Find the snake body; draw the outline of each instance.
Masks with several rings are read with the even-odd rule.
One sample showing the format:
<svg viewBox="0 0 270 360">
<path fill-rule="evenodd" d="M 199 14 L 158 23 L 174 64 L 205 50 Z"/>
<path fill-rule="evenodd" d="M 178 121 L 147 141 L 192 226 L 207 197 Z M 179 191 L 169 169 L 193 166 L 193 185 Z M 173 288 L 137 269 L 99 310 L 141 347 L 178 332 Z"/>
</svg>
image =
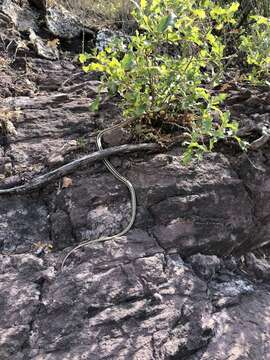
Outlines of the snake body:
<svg viewBox="0 0 270 360">
<path fill-rule="evenodd" d="M 72 250 L 70 250 L 64 258 L 61 265 L 61 271 L 63 271 L 66 261 L 70 256 L 73 253 L 79 249 L 88 245 L 103 242 L 117 238 L 122 236 L 126 234 L 130 230 L 134 223 L 136 216 L 136 195 L 135 190 L 131 182 L 119 173 L 106 158 L 102 161 L 106 167 L 113 176 L 126 185 L 130 193 L 131 199 L 131 217 L 129 222 L 125 228 L 120 232 L 114 235 L 109 236 L 105 237 L 101 237 L 97 239 L 91 240 L 87 240 L 74 247 Z M 103 136 L 106 132 L 110 132 L 121 127 L 126 123 L 124 122 L 103 130 L 99 132 L 96 139 L 96 143 L 98 150 L 103 150 L 102 141 Z"/>
</svg>

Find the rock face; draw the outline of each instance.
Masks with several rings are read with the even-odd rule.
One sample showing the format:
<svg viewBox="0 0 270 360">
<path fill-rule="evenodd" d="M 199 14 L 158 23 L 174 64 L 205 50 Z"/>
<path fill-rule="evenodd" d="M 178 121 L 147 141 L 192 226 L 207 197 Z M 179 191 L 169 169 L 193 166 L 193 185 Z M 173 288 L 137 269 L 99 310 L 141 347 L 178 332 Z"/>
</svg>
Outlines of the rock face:
<svg viewBox="0 0 270 360">
<path fill-rule="evenodd" d="M 0 360 L 122 359 L 147 360 L 180 360 L 270 359 L 269 297 L 269 262 L 250 253 L 243 257 L 235 257 L 267 244 L 270 236 L 269 217 L 269 149 L 267 145 L 247 155 L 226 150 L 207 156 L 202 162 L 194 162 L 185 168 L 181 164 L 181 149 L 176 148 L 165 154 L 142 154 L 115 158 L 111 161 L 134 185 L 137 194 L 138 206 L 135 226 L 126 236 L 101 244 L 89 246 L 73 254 L 68 260 L 63 272 L 58 271 L 61 260 L 72 246 L 83 240 L 118 233 L 129 221 L 130 205 L 128 191 L 110 175 L 101 163 L 83 169 L 39 191 L 20 196 L 1 196 L 0 211 Z M 83 75 L 75 61 L 62 58 L 60 45 L 58 59 L 50 60 L 34 46 L 19 25 L 13 22 L 24 35 L 24 44 L 18 32 L 9 27 L 14 13 L 19 12 L 25 21 L 35 21 L 31 13 L 46 17 L 44 6 L 39 13 L 27 4 L 27 12 L 23 12 L 19 2 L 1 1 L 0 23 L 2 40 L 0 44 L 1 87 L 0 142 L 0 167 L 1 187 L 7 187 L 22 183 L 36 176 L 94 150 L 96 131 L 122 119 L 115 104 L 106 102 L 98 115 L 89 114 L 89 101 L 97 95 L 98 80 L 90 75 Z M 229 91 L 228 107 L 241 124 L 241 131 L 256 141 L 269 127 L 269 88 L 243 89 L 236 86 Z M 106 137 L 107 146 L 112 146 L 128 138 L 123 134 L 114 138 Z M 45 45 L 47 40 L 34 26 L 31 26 Z"/>
<path fill-rule="evenodd" d="M 139 231 L 133 231 L 128 236 L 106 244 L 94 247 L 77 256 L 77 265 L 60 273 L 55 271 L 56 257 L 52 254 L 42 258 L 28 254 L 1 257 L 1 306 L 0 351 L 1 359 L 116 359 L 226 359 L 225 353 L 233 359 L 268 359 L 269 349 L 269 330 L 268 311 L 270 303 L 269 291 L 266 285 L 258 285 L 236 272 L 230 271 L 222 260 L 217 271 L 212 271 L 211 279 L 207 281 L 195 274 L 194 270 L 197 266 L 195 259 L 183 261 L 178 253 L 168 253 L 158 246 L 155 240 Z M 203 260 L 211 262 L 209 270 L 217 259 L 208 257 Z M 204 256 L 200 254 L 199 267 Z"/>
</svg>

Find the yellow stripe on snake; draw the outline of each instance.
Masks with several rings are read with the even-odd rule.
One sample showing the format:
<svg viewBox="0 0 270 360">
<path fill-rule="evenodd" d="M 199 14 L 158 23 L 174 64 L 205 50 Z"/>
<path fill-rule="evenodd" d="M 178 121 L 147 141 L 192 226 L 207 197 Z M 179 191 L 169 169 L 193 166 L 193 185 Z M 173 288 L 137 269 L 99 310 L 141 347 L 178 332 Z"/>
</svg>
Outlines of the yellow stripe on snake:
<svg viewBox="0 0 270 360">
<path fill-rule="evenodd" d="M 117 234 L 92 240 L 89 240 L 82 242 L 67 253 L 62 262 L 61 267 L 61 271 L 63 271 L 65 263 L 70 256 L 72 254 L 79 249 L 83 247 L 97 243 L 99 243 L 114 239 L 122 236 L 126 234 L 130 230 L 134 223 L 136 216 L 136 195 L 135 190 L 133 186 L 130 181 L 120 174 L 112 165 L 107 159 L 104 159 L 103 162 L 106 167 L 113 176 L 126 185 L 129 190 L 131 197 L 131 216 L 130 220 L 128 224 L 122 231 Z M 125 122 L 100 131 L 97 136 L 96 143 L 98 150 L 103 150 L 102 143 L 102 138 L 105 133 L 112 131 L 123 126 Z"/>
</svg>

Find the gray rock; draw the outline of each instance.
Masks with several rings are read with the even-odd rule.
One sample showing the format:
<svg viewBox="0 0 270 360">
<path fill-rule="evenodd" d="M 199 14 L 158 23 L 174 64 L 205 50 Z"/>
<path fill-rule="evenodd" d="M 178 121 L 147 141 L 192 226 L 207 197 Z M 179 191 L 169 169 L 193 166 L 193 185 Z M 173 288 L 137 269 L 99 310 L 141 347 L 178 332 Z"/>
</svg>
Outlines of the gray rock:
<svg viewBox="0 0 270 360">
<path fill-rule="evenodd" d="M 119 43 L 123 44 L 123 50 L 126 50 L 129 42 L 129 37 L 121 32 L 119 31 L 113 31 L 109 29 L 103 29 L 99 31 L 98 32 L 96 38 L 96 47 L 99 51 L 103 51 L 106 47 L 110 46 L 114 47 L 113 43 Z"/>
<path fill-rule="evenodd" d="M 16 199 L 8 197 L 3 201 L 0 202 L 0 221 L 1 225 L 0 230 L 0 247 L 2 252 L 7 253 L 11 253 L 15 252 L 19 253 L 33 250 L 38 243 L 48 243 L 50 240 L 50 230 L 48 222 L 48 211 L 46 205 L 42 200 L 27 198 Z"/>
<path fill-rule="evenodd" d="M 24 360 L 24 354 L 20 351 L 28 341 L 29 326 L 16 326 L 12 327 L 0 329 L 0 353 L 1 359 L 5 359 Z"/>
<path fill-rule="evenodd" d="M 190 357 L 191 360 L 215 360 L 234 359 L 253 360 L 257 359 L 268 360 L 270 351 L 269 334 L 270 328 L 268 319 L 269 305 L 270 307 L 269 296 L 269 291 L 257 290 L 254 295 L 243 298 L 240 304 L 235 306 L 223 309 L 215 314 L 212 320 L 216 322 L 215 336 L 211 338 L 206 348 L 198 352 Z"/>
<path fill-rule="evenodd" d="M 30 40 L 34 47 L 38 55 L 43 57 L 47 59 L 54 60 L 59 59 L 59 51 L 57 47 L 58 46 L 50 46 L 50 44 L 48 41 L 46 42 L 38 36 L 35 33 L 31 28 L 30 30 L 30 37 L 29 35 Z"/>
<path fill-rule="evenodd" d="M 211 279 L 215 274 L 221 267 L 221 263 L 220 259 L 216 256 L 210 256 L 199 254 L 195 254 L 188 259 L 193 269 L 197 275 L 207 280 L 207 279 Z"/>
<path fill-rule="evenodd" d="M 248 253 L 250 254 L 245 255 L 245 261 L 248 271 L 254 276 L 258 279 L 266 281 L 270 281 L 270 265 L 268 261 L 264 259 L 260 259 L 256 257 L 253 253 Z"/>
<path fill-rule="evenodd" d="M 55 36 L 61 38 L 66 39 L 70 39 L 75 38 L 79 36 L 82 30 L 82 26 L 81 26 L 78 18 L 62 6 L 59 4 L 53 4 L 47 7 L 46 12 L 46 21 L 48 30 Z"/>
<path fill-rule="evenodd" d="M 251 211 L 251 204 L 241 181 L 231 168 L 226 159 L 222 156 L 213 154 L 206 160 L 200 163 L 195 162 L 187 168 L 180 165 L 180 157 L 158 156 L 147 163 L 137 166 L 133 176 L 134 180 L 139 179 L 139 183 L 144 189 L 142 203 L 144 207 L 148 207 L 154 219 L 153 233 L 165 249 L 176 248 L 186 254 L 199 252 L 209 253 L 224 254 L 232 249 L 239 240 L 240 233 L 242 240 L 248 235 L 253 222 Z"/>
<path fill-rule="evenodd" d="M 17 4 L 12 0 L 3 0 L 3 2 L 0 8 L 3 13 L 9 16 L 12 22 L 15 26 L 17 30 L 23 32 L 28 32 L 30 28 L 31 29 L 36 30 L 38 29 L 38 12 L 30 8 L 27 4 L 23 4 L 23 6 L 22 7 Z"/>
<path fill-rule="evenodd" d="M 254 293 L 254 289 L 253 285 L 241 279 L 235 279 L 226 282 L 216 283 L 212 283 L 210 288 L 213 304 L 218 308 L 228 307 L 229 306 L 239 304 L 240 300 L 243 295 L 248 295 Z"/>
</svg>

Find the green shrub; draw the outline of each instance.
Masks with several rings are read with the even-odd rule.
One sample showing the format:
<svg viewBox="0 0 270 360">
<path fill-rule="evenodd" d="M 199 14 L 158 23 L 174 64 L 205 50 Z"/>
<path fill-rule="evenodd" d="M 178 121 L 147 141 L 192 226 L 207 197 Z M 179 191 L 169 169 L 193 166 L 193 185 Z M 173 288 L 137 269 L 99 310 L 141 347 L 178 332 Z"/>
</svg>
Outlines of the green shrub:
<svg viewBox="0 0 270 360">
<path fill-rule="evenodd" d="M 262 79 L 268 79 L 270 72 L 270 19 L 258 15 L 256 16 L 251 16 L 251 20 L 253 20 L 249 33 L 241 36 L 241 42 L 240 49 L 245 53 L 247 62 L 251 67 L 251 71 L 249 75 L 248 74 L 248 79 L 254 83 L 258 82 Z"/>
<path fill-rule="evenodd" d="M 216 95 L 213 89 L 222 80 L 225 69 L 232 57 L 227 55 L 226 48 L 228 41 L 227 31 L 232 31 L 237 25 L 236 13 L 239 7 L 239 3 L 231 1 L 228 5 L 218 6 L 213 0 L 140 0 L 140 4 L 135 3 L 136 7 L 132 14 L 140 27 L 127 46 L 119 40 L 103 51 L 93 55 L 81 54 L 80 59 L 84 64 L 91 58 L 91 64 L 82 66 L 86 72 L 94 71 L 103 73 L 102 80 L 102 86 L 108 88 L 110 96 L 120 94 L 123 117 L 133 119 L 134 123 L 152 126 L 159 125 L 169 121 L 175 123 L 188 134 L 185 143 L 187 147 L 184 156 L 184 162 L 188 161 L 194 156 L 201 157 L 203 153 L 210 151 L 220 139 L 233 138 L 243 147 L 243 143 L 237 136 L 238 124 L 230 121 L 229 113 L 221 110 L 221 103 L 227 97 L 223 94 Z M 97 110 L 99 105 L 99 97 L 92 104 L 92 110 Z M 242 49 L 249 56 L 250 51 L 243 44 Z M 164 51 L 165 47 L 171 49 L 173 54 L 169 55 L 170 51 Z"/>
</svg>

